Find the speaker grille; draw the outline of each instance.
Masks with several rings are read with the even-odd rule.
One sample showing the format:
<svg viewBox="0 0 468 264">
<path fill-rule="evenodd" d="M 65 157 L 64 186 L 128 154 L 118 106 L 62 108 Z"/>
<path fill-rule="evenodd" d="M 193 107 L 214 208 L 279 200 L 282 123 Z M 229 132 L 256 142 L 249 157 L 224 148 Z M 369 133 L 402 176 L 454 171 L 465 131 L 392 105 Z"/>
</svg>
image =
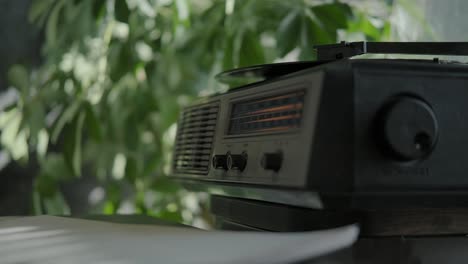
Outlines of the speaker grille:
<svg viewBox="0 0 468 264">
<path fill-rule="evenodd" d="M 211 157 L 212 146 L 215 130 L 219 105 L 218 103 L 209 103 L 188 108 L 183 111 L 178 123 L 178 128 L 176 136 L 173 164 L 173 168 L 175 172 L 183 173 L 202 174 L 207 174 L 209 168 Z"/>
</svg>

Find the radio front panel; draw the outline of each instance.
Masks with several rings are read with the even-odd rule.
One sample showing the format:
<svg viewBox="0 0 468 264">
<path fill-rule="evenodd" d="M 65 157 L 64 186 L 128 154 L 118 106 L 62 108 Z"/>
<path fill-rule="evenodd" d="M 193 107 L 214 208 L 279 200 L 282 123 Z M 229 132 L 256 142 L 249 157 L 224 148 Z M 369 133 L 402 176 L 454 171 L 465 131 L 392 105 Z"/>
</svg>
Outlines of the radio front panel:
<svg viewBox="0 0 468 264">
<path fill-rule="evenodd" d="M 188 155 L 181 155 L 187 159 L 180 162 L 181 153 L 176 153 L 174 160 L 173 169 L 176 176 L 194 178 L 200 180 L 235 183 L 302 188 L 306 187 L 308 164 L 312 144 L 316 115 L 319 105 L 323 79 L 323 74 L 319 72 L 313 72 L 309 74 L 295 76 L 272 83 L 263 83 L 256 86 L 237 90 L 212 98 L 208 102 L 204 102 L 187 109 L 183 113 L 179 123 L 175 151 L 182 149 L 188 151 Z M 200 164 L 202 170 L 184 170 L 183 164 Z M 194 148 L 186 147 L 185 142 L 199 142 Z M 204 119 L 196 114 L 206 111 L 207 115 Z M 188 135 L 189 139 L 185 135 L 188 131 L 194 131 L 199 134 Z M 216 126 L 212 126 L 213 118 L 216 114 Z M 206 154 L 210 153 L 209 162 Z M 209 138 L 213 130 L 213 138 Z"/>
</svg>

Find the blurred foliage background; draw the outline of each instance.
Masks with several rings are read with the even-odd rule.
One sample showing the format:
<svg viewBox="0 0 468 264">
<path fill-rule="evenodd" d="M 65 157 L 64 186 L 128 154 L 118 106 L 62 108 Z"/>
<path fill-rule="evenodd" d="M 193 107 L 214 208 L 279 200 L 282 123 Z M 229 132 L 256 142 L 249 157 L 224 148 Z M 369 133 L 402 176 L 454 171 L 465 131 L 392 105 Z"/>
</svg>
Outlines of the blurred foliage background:
<svg viewBox="0 0 468 264">
<path fill-rule="evenodd" d="M 194 98 L 227 89 L 216 82 L 213 76 L 222 70 L 256 64 L 298 60 L 315 60 L 312 45 L 342 41 L 370 40 L 375 41 L 389 40 L 392 34 L 392 14 L 395 10 L 395 1 L 336 1 L 226 0 L 33 0 L 29 8 L 28 19 L 43 37 L 39 64 L 26 63 L 14 65 L 8 70 L 8 79 L 12 88 L 7 91 L 12 99 L 2 110 L 0 115 L 1 145 L 9 159 L 22 164 L 35 163 L 31 214 L 45 214 L 139 213 L 201 226 L 207 222 L 204 194 L 189 193 L 166 178 L 170 170 L 171 148 L 176 129 L 175 123 L 181 108 L 189 104 Z"/>
</svg>

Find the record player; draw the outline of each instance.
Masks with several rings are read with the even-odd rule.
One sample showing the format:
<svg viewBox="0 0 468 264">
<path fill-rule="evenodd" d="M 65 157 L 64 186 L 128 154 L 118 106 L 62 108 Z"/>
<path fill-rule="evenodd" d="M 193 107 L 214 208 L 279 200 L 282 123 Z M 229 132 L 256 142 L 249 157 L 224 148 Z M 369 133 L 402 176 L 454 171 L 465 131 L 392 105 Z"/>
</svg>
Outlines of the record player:
<svg viewBox="0 0 468 264">
<path fill-rule="evenodd" d="M 206 191 L 212 195 L 211 209 L 226 229 L 246 228 L 279 231 L 289 231 L 319 229 L 357 221 L 361 223 L 363 234 L 380 235 L 415 235 L 464 233 L 468 231 L 466 208 L 468 204 L 468 128 L 468 64 L 434 58 L 428 59 L 366 59 L 355 56 L 370 53 L 393 54 L 446 55 L 468 55 L 468 42 L 412 42 L 408 43 L 384 42 L 343 42 L 338 44 L 316 46 L 317 61 L 270 64 L 232 70 L 217 75 L 221 82 L 244 79 L 253 81 L 222 93 L 203 98 L 183 110 L 179 120 L 173 156 L 172 175 L 183 182 L 189 189 Z"/>
</svg>

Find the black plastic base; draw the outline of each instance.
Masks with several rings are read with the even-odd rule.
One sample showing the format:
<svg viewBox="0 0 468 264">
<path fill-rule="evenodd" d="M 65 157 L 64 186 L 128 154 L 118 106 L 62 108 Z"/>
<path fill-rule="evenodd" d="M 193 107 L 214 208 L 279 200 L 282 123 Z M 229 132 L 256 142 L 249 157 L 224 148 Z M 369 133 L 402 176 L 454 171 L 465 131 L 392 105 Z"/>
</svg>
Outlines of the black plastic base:
<svg viewBox="0 0 468 264">
<path fill-rule="evenodd" d="M 335 211 L 325 211 L 308 209 L 304 208 L 287 206 L 271 203 L 252 200 L 211 195 L 211 212 L 223 222 L 233 223 L 250 228 L 268 231 L 285 232 L 316 230 L 337 227 L 358 222 L 357 214 Z"/>
<path fill-rule="evenodd" d="M 278 231 L 283 232 L 313 230 L 331 228 L 347 224 L 359 222 L 361 227 L 361 236 L 352 247 L 312 260 L 305 260 L 299 263 L 327 264 L 331 263 L 338 264 L 371 264 L 375 263 L 384 264 L 435 264 L 468 263 L 468 243 L 467 230 L 468 214 L 466 210 L 448 210 L 442 211 L 424 210 L 410 212 L 405 211 L 353 213 L 323 211 L 283 206 L 275 204 L 220 196 L 211 196 L 211 212 L 216 215 L 217 228 L 224 230 L 247 231 Z"/>
</svg>

